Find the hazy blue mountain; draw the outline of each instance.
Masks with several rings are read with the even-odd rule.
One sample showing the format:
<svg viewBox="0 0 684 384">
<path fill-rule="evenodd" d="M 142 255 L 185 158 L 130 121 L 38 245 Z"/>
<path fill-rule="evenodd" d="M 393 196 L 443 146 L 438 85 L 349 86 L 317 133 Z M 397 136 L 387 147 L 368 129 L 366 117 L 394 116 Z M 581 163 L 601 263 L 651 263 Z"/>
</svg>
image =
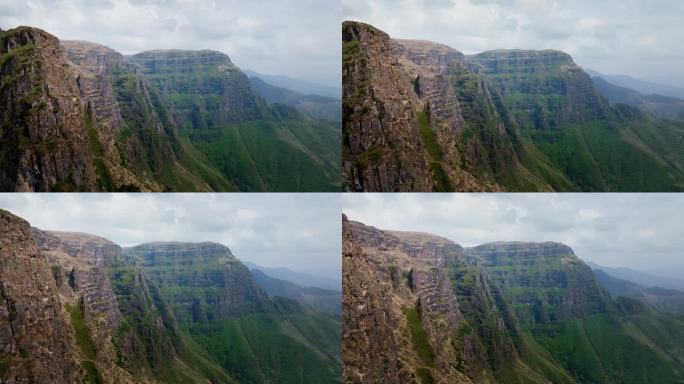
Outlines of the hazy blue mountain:
<svg viewBox="0 0 684 384">
<path fill-rule="evenodd" d="M 245 68 L 244 72 L 250 77 L 258 77 L 270 84 L 292 90 L 304 94 L 312 94 L 340 99 L 341 95 L 341 87 L 325 85 L 298 79 L 293 78 L 285 75 L 272 75 L 262 74 Z"/>
<path fill-rule="evenodd" d="M 258 265 L 248 261 L 242 261 L 250 270 L 259 270 L 270 277 L 290 282 L 303 287 L 315 287 L 340 291 L 341 289 L 341 280 L 321 276 L 317 276 L 310 274 L 296 271 L 282 267 L 266 267 Z"/>
<path fill-rule="evenodd" d="M 676 85 L 663 84 L 636 78 L 625 75 L 612 75 L 604 74 L 587 68 L 586 72 L 593 77 L 601 77 L 609 82 L 622 87 L 630 88 L 637 91 L 648 94 L 657 94 L 674 97 L 684 98 L 684 88 Z"/>
<path fill-rule="evenodd" d="M 285 88 L 273 85 L 265 81 L 259 77 L 254 76 L 249 78 L 252 88 L 270 104 L 277 103 L 284 104 L 293 107 L 299 111 L 312 117 L 318 119 L 341 122 L 342 111 L 340 99 L 312 94 L 304 94 Z"/>
<path fill-rule="evenodd" d="M 680 315 L 684 315 L 684 292 L 676 290 L 657 287 L 647 287 L 627 280 L 616 278 L 598 268 L 594 272 L 598 282 L 606 288 L 613 297 L 621 296 L 639 300 L 654 307 L 663 312 Z"/>
<path fill-rule="evenodd" d="M 258 269 L 252 269 L 251 272 L 255 283 L 265 290 L 269 297 L 282 297 L 295 300 L 319 312 L 337 315 L 341 315 L 341 292 L 338 290 L 326 289 L 315 287 L 303 287 L 297 284 L 287 281 L 271 277 Z"/>
<path fill-rule="evenodd" d="M 675 97 L 665 96 L 654 94 L 645 94 L 632 89 L 618 86 L 607 81 L 601 77 L 595 76 L 592 80 L 597 89 L 613 104 L 618 103 L 626 104 L 640 108 L 642 110 L 647 111 L 659 118 L 669 120 L 680 121 L 684 121 L 684 100 Z"/>
<path fill-rule="evenodd" d="M 599 265 L 591 262 L 586 263 L 594 270 L 601 270 L 614 277 L 621 279 L 630 281 L 648 287 L 658 287 L 677 290 L 684 291 L 684 280 L 659 276 L 652 274 L 634 270 L 629 268 L 621 267 L 608 267 Z"/>
</svg>

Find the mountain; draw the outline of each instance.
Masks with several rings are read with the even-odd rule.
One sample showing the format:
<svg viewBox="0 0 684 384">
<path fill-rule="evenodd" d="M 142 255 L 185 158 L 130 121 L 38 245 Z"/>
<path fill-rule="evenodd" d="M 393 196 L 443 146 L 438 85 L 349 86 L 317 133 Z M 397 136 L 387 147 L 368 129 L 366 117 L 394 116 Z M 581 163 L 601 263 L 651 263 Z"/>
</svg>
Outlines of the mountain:
<svg viewBox="0 0 684 384">
<path fill-rule="evenodd" d="M 610 83 L 600 77 L 592 77 L 593 82 L 599 91 L 612 103 L 622 103 L 637 107 L 645 111 L 652 113 L 656 117 L 667 120 L 684 121 L 684 100 L 676 98 L 652 94 L 647 95 L 631 89 L 617 86 Z"/>
<path fill-rule="evenodd" d="M 605 74 L 589 69 L 585 71 L 593 77 L 600 77 L 613 84 L 625 88 L 632 89 L 645 94 L 655 94 L 682 99 L 684 99 L 684 88 L 674 85 L 636 78 L 631 76 L 623 75 L 613 75 Z"/>
<path fill-rule="evenodd" d="M 387 34 L 367 24 L 347 21 L 343 25 L 343 190 L 350 191 L 675 191 L 684 188 L 684 159 L 679 151 L 684 127 L 681 123 L 663 121 L 630 106 L 610 104 L 594 85 L 590 76 L 565 53 L 557 51 L 498 50 L 467 56 L 445 45 L 427 41 L 391 39 Z"/>
<path fill-rule="evenodd" d="M 341 315 L 341 292 L 339 291 L 314 287 L 305 288 L 290 282 L 270 277 L 257 269 L 253 269 L 252 273 L 255 283 L 265 290 L 269 297 L 282 297 L 292 299 L 319 312 L 327 313 L 337 315 Z"/>
<path fill-rule="evenodd" d="M 250 77 L 251 84 L 254 90 L 270 104 L 275 103 L 284 104 L 293 107 L 299 111 L 312 117 L 318 119 L 336 122 L 341 121 L 341 104 L 340 99 L 310 94 L 306 95 L 284 88 L 275 86 L 268 83 L 257 77 Z"/>
<path fill-rule="evenodd" d="M 626 280 L 639 284 L 646 287 L 661 287 L 663 288 L 684 291 L 684 280 L 682 279 L 670 278 L 643 272 L 628 268 L 620 267 L 607 267 L 590 262 L 586 262 L 594 270 L 601 270 L 605 272 L 609 275 L 619 279 Z"/>
<path fill-rule="evenodd" d="M 98 44 L 80 41 L 62 41 L 38 28 L 20 27 L 0 33 L 3 48 L 0 52 L 0 100 L 6 107 L 0 113 L 0 136 L 4 142 L 0 164 L 0 190 L 11 191 L 270 191 L 337 190 L 339 183 L 339 125 L 310 118 L 291 107 L 280 104 L 269 105 L 255 91 L 246 75 L 223 53 L 212 51 L 155 50 L 125 57 L 116 51 Z M 313 111 L 318 111 L 316 105 L 306 105 Z"/>
<path fill-rule="evenodd" d="M 328 277 L 295 271 L 289 268 L 277 267 L 267 267 L 255 264 L 246 260 L 244 263 L 251 271 L 258 270 L 271 277 L 289 282 L 306 288 L 309 287 L 314 287 L 332 290 L 341 291 L 341 286 L 339 277 L 336 279 Z"/>
<path fill-rule="evenodd" d="M 465 249 L 450 240 L 424 233 L 385 231 L 343 218 L 343 333 L 342 352 L 344 381 L 351 383 L 377 383 L 394 382 L 417 383 L 679 383 L 684 382 L 684 350 L 680 347 L 684 333 L 684 320 L 659 312 L 632 299 L 612 297 L 597 281 L 590 268 L 565 245 L 557 243 L 493 243 Z"/>
<path fill-rule="evenodd" d="M 272 75 L 262 74 L 245 68 L 245 73 L 251 78 L 258 78 L 269 84 L 294 91 L 306 95 L 316 95 L 324 97 L 339 99 L 341 94 L 340 88 L 335 86 L 325 85 L 299 79 L 297 79 L 284 75 Z"/>
<path fill-rule="evenodd" d="M 621 296 L 639 300 L 663 312 L 670 313 L 676 315 L 684 315 L 684 292 L 680 291 L 656 287 L 646 287 L 633 282 L 616 278 L 597 268 L 594 272 L 598 282 L 604 286 L 611 294 L 616 297 Z"/>
<path fill-rule="evenodd" d="M 210 243 L 153 243 L 125 249 L 110 241 L 90 234 L 42 231 L 8 212 L 0 210 L 2 264 L 0 268 L 0 330 L 0 341 L 4 347 L 0 357 L 0 381 L 10 383 L 36 382 L 65 383 L 268 383 L 339 382 L 339 323 L 338 317 L 317 313 L 293 301 L 279 298 L 272 300 L 253 281 L 248 269 L 223 246 Z"/>
</svg>

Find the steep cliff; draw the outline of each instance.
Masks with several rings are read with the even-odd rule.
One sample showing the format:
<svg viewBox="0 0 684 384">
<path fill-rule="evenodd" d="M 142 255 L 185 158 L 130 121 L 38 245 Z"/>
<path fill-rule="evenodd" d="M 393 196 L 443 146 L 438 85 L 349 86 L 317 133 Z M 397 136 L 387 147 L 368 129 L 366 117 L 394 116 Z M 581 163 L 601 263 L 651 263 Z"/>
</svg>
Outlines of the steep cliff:
<svg viewBox="0 0 684 384">
<path fill-rule="evenodd" d="M 348 21 L 343 23 L 343 188 L 352 191 L 508 190 L 513 191 L 670 191 L 681 190 L 684 179 L 684 157 L 678 149 L 684 138 L 681 124 L 659 120 L 649 114 L 624 105 L 611 106 L 596 88 L 590 77 L 565 53 L 554 51 L 495 50 L 467 57 L 450 47 L 429 41 L 395 40 L 370 25 Z"/>
<path fill-rule="evenodd" d="M 86 128 L 86 114 L 79 97 L 79 91 L 68 64 L 62 54 L 58 39 L 37 28 L 21 27 L 0 33 L 0 141 L 2 145 L 0 151 L 0 190 L 7 191 L 97 190 L 97 180 Z"/>
<path fill-rule="evenodd" d="M 448 240 L 424 233 L 384 231 L 346 220 L 343 216 L 343 375 L 345 382 L 471 383 L 637 383 L 682 382 L 684 351 L 674 345 L 684 337 L 684 322 L 627 299 L 613 300 L 597 282 L 591 270 L 565 245 L 554 243 L 495 243 L 464 249 Z M 675 339 L 664 337 L 665 332 Z"/>
<path fill-rule="evenodd" d="M 66 310 L 60 300 L 55 282 L 50 273 L 50 267 L 45 256 L 36 245 L 31 234 L 30 224 L 4 210 L 0 210 L 0 381 L 7 383 L 85 383 L 70 325 L 66 318 Z"/>
</svg>

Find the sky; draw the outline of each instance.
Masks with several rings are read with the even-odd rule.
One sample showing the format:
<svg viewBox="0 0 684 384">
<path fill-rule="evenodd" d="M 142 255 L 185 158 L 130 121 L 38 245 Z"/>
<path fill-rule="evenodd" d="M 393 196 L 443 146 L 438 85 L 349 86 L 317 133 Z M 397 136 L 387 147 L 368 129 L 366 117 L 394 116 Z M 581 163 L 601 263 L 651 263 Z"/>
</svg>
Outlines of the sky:
<svg viewBox="0 0 684 384">
<path fill-rule="evenodd" d="M 230 0 L 0 0 L 0 28 L 7 29 L 22 25 L 27 25 L 41 28 L 61 39 L 86 40 L 106 45 L 125 54 L 131 54 L 153 49 L 214 49 L 228 54 L 236 65 L 265 74 L 280 74 L 339 87 L 341 79 L 340 0 L 266 0 L 252 1 Z"/>
<path fill-rule="evenodd" d="M 155 241 L 217 242 L 228 246 L 237 258 L 268 267 L 282 267 L 339 280 L 341 275 L 341 230 L 340 209 L 341 199 L 339 194 L 234 193 L 224 194 L 176 194 L 172 193 L 160 194 L 68 194 L 0 193 L 0 207 L 29 221 L 32 226 L 45 230 L 85 232 L 106 238 L 122 246 L 129 246 Z"/>
<path fill-rule="evenodd" d="M 367 22 L 383 30 L 394 38 L 422 39 L 440 42 L 467 54 L 502 48 L 537 49 L 557 49 L 571 54 L 578 65 L 607 74 L 624 74 L 642 78 L 660 77 L 684 85 L 684 49 L 681 42 L 684 35 L 684 2 L 680 0 L 444 0 L 343 0 L 343 19 Z"/>
<path fill-rule="evenodd" d="M 572 247 L 576 255 L 584 260 L 611 267 L 624 267 L 680 279 L 684 277 L 684 194 L 626 194 L 596 193 L 570 194 L 497 194 L 438 194 L 344 194 L 342 206 L 349 219 L 382 229 L 426 232 L 447 238 L 465 247 L 496 241 L 529 241 L 534 242 L 551 241 L 560 242 Z"/>
</svg>

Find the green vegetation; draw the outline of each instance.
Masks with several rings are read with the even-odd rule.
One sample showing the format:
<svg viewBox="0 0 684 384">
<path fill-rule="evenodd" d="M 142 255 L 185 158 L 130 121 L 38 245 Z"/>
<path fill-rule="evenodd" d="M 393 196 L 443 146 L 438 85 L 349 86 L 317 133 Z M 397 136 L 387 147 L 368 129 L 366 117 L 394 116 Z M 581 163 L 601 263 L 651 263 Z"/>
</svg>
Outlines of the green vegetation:
<svg viewBox="0 0 684 384">
<path fill-rule="evenodd" d="M 419 130 L 423 143 L 427 150 L 430 161 L 430 165 L 434 182 L 434 192 L 448 192 L 453 190 L 447 174 L 442 167 L 442 158 L 443 154 L 435 133 L 430 125 L 429 118 L 425 112 L 416 112 L 416 114 Z"/>
<path fill-rule="evenodd" d="M 434 366 L 433 356 L 433 352 L 427 337 L 427 334 L 421 323 L 420 315 L 416 307 L 402 309 L 406 318 L 410 333 L 412 342 L 414 349 L 423 363 L 429 367 Z"/>
<path fill-rule="evenodd" d="M 418 376 L 421 383 L 422 384 L 431 384 L 435 383 L 430 370 L 427 368 L 421 367 L 416 370 L 417 376 Z"/>
<path fill-rule="evenodd" d="M 340 381 L 340 371 L 331 365 L 324 356 L 318 354 L 314 349 L 297 339 L 299 333 L 294 329 L 288 329 L 292 326 L 267 313 L 256 313 L 218 322 L 208 322 L 195 324 L 190 327 L 190 333 L 199 344 L 204 345 L 212 356 L 240 382 L 263 382 L 272 381 L 282 383 L 332 383 Z"/>
<path fill-rule="evenodd" d="M 95 359 L 97 350 L 94 341 L 93 341 L 88 327 L 85 322 L 81 308 L 77 305 L 67 305 L 67 311 L 69 312 L 72 326 L 74 330 L 76 340 L 80 347 L 84 355 L 88 359 Z"/>
<path fill-rule="evenodd" d="M 95 365 L 94 359 L 96 359 L 97 349 L 91 335 L 90 330 L 85 322 L 80 305 L 67 305 L 66 308 L 70 316 L 72 326 L 77 343 L 80 347 L 85 359 L 80 363 L 85 373 L 86 381 L 91 384 L 100 384 L 104 383 L 102 378 Z"/>
<path fill-rule="evenodd" d="M 99 139 L 97 130 L 93 126 L 91 106 L 89 103 L 85 112 L 85 125 L 90 144 L 90 148 L 94 161 L 94 166 L 97 174 L 99 187 L 103 191 L 110 191 L 114 190 L 114 185 L 103 159 L 104 153 L 102 144 Z"/>
<path fill-rule="evenodd" d="M 85 378 L 87 383 L 92 384 L 104 384 L 104 381 L 97 369 L 94 362 L 90 360 L 85 360 L 87 361 L 83 361 L 81 365 L 85 373 Z"/>
</svg>

